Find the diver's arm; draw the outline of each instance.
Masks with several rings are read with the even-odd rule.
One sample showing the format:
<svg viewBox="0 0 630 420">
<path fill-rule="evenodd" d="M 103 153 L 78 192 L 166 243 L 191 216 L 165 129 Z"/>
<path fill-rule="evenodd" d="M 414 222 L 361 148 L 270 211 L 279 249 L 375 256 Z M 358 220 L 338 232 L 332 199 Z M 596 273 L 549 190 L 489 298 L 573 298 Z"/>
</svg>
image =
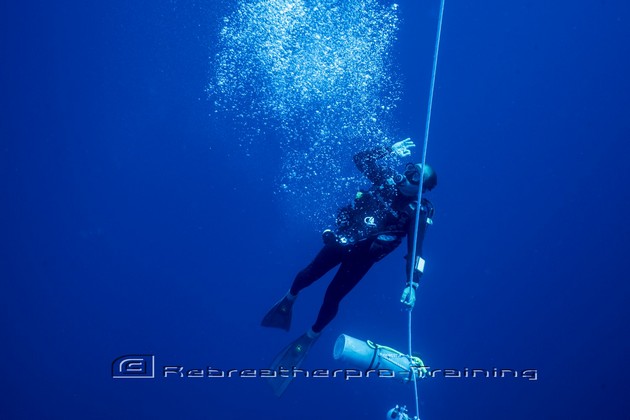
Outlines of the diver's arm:
<svg viewBox="0 0 630 420">
<path fill-rule="evenodd" d="M 406 271 L 407 281 L 400 301 L 409 309 L 413 308 L 416 300 L 415 292 L 417 288 L 424 269 L 425 261 L 422 256 L 422 246 L 428 222 L 428 212 L 422 207 L 419 219 L 418 227 L 416 228 L 415 209 L 411 216 L 407 237 L 407 258 Z M 417 235 L 415 243 L 415 254 L 414 251 L 414 237 L 417 229 Z"/>
<path fill-rule="evenodd" d="M 374 183 L 383 183 L 387 178 L 392 177 L 395 173 L 393 169 L 379 165 L 378 161 L 386 156 L 393 155 L 400 157 L 408 157 L 411 153 L 410 149 L 416 146 L 409 138 L 395 143 L 389 147 L 384 146 L 357 153 L 352 159 L 357 167 L 368 179 Z"/>
<path fill-rule="evenodd" d="M 422 250 L 423 242 L 427 226 L 427 212 L 421 209 L 418 226 L 416 229 L 416 217 L 415 210 L 411 215 L 411 219 L 407 236 L 407 270 L 406 272 L 408 277 L 410 272 L 411 274 L 413 264 L 413 269 L 412 278 L 407 280 L 407 283 L 416 283 L 416 288 L 423 273 L 424 265 L 424 260 L 422 257 Z M 415 254 L 414 251 L 414 234 L 417 229 L 417 239 L 415 245 Z M 415 255 L 415 262 L 412 262 L 413 255 Z"/>
<path fill-rule="evenodd" d="M 388 147 L 383 146 L 378 148 L 359 152 L 353 156 L 353 160 L 357 168 L 371 181 L 375 183 L 381 182 L 386 176 L 386 169 L 378 164 L 378 160 L 379 160 L 387 156 L 393 151 Z"/>
</svg>

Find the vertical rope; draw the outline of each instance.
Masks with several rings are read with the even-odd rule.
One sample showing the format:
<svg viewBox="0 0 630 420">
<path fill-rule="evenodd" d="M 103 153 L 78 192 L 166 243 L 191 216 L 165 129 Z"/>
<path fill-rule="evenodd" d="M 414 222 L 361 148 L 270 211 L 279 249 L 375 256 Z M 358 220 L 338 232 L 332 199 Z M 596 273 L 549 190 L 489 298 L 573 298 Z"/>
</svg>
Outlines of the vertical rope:
<svg viewBox="0 0 630 420">
<path fill-rule="evenodd" d="M 412 367 L 411 371 L 414 388 L 415 402 L 416 416 L 419 420 L 419 396 L 417 379 L 416 374 L 416 370 Z M 413 366 L 412 351 L 411 347 L 412 339 L 412 310 L 408 310 L 408 331 L 409 349 L 409 353 L 410 365 Z"/>
<path fill-rule="evenodd" d="M 431 120 L 437 70 L 438 59 L 441 37 L 445 0 L 441 0 L 440 7 L 434 53 L 431 79 L 423 143 L 422 158 L 422 168 L 425 168 Z M 419 184 L 418 199 L 418 203 L 415 216 L 415 224 L 416 228 L 414 234 L 412 256 L 408 280 L 412 283 L 416 260 L 416 249 L 418 238 L 418 227 L 420 218 L 422 198 L 423 182 L 423 174 L 421 174 Z M 419 409 L 419 398 L 416 372 L 412 367 L 412 377 L 414 385 L 416 416 L 420 420 Z M 409 357 L 412 364 L 412 309 L 410 309 L 408 315 L 408 327 Z"/>
</svg>

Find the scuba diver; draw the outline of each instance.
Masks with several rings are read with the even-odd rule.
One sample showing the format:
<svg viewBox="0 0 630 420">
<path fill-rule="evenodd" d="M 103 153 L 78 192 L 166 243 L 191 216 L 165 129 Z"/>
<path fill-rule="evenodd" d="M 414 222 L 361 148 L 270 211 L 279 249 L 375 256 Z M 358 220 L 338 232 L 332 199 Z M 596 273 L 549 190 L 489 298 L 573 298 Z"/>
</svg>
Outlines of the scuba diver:
<svg viewBox="0 0 630 420">
<path fill-rule="evenodd" d="M 290 289 L 282 299 L 271 308 L 262 321 L 261 326 L 290 330 L 293 305 L 299 293 L 319 279 L 336 266 L 341 265 L 328 287 L 316 321 L 309 330 L 281 351 L 272 364 L 271 370 L 276 371 L 280 368 L 297 369 L 322 331 L 336 316 L 341 301 L 359 282 L 376 262 L 381 260 L 399 246 L 407 235 L 407 273 L 413 272 L 412 278 L 408 278 L 400 301 L 409 309 L 415 304 L 415 292 L 424 268 L 422 256 L 422 244 L 427 226 L 432 223 L 433 207 L 429 201 L 422 197 L 418 226 L 415 225 L 420 183 L 424 192 L 432 190 L 437 184 L 437 175 L 429 165 L 408 163 L 402 175 L 383 162 L 388 156 L 407 157 L 415 145 L 409 138 L 388 147 L 382 147 L 357 153 L 353 159 L 356 166 L 372 183 L 371 189 L 357 192 L 353 204 L 338 209 L 335 231 L 328 229 L 322 233 L 324 246 L 309 265 L 298 273 Z M 282 395 L 293 376 L 277 376 L 269 380 L 277 396 Z M 415 254 L 413 249 L 416 230 L 417 236 Z M 412 255 L 416 255 L 415 262 L 411 261 Z"/>
</svg>

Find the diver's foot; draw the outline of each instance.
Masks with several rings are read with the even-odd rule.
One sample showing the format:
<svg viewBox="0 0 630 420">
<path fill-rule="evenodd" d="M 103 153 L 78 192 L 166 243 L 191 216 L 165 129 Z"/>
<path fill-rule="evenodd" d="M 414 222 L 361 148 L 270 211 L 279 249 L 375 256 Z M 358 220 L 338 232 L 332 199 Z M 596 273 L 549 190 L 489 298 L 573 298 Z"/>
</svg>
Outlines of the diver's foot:
<svg viewBox="0 0 630 420">
<path fill-rule="evenodd" d="M 311 328 L 308 332 L 300 336 L 281 351 L 276 357 L 270 367 L 270 371 L 278 372 L 278 376 L 269 377 L 268 381 L 272 388 L 276 396 L 280 397 L 295 376 L 294 374 L 287 375 L 286 372 L 292 372 L 300 367 L 302 363 L 305 359 L 309 351 L 320 335 L 320 333 L 314 333 Z M 285 372 L 285 374 L 280 374 L 280 372 Z"/>
<path fill-rule="evenodd" d="M 283 329 L 287 331 L 290 330 L 292 315 L 292 307 L 296 297 L 291 297 L 287 295 L 274 305 L 268 313 L 264 317 L 261 323 L 262 326 Z"/>
</svg>

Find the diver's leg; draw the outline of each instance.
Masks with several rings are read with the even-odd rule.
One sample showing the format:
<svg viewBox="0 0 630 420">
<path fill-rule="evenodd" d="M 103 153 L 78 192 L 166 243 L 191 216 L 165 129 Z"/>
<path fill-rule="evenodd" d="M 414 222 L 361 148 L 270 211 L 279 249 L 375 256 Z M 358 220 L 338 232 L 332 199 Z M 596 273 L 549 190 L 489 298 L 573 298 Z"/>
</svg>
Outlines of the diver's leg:
<svg viewBox="0 0 630 420">
<path fill-rule="evenodd" d="M 313 261 L 304 269 L 298 273 L 290 289 L 267 313 L 264 317 L 261 323 L 262 326 L 280 328 L 289 331 L 291 324 L 293 304 L 299 292 L 310 285 L 335 266 L 341 262 L 342 254 L 342 250 L 337 246 L 325 246 L 317 255 Z"/>
<path fill-rule="evenodd" d="M 290 297 L 295 298 L 300 291 L 312 284 L 341 262 L 343 253 L 344 251 L 338 246 L 324 246 L 309 265 L 297 274 L 291 287 L 289 293 Z"/>
<path fill-rule="evenodd" d="M 358 252 L 352 254 L 346 259 L 342 263 L 337 273 L 328 287 L 316 321 L 311 328 L 316 333 L 321 332 L 325 326 L 329 324 L 336 315 L 338 311 L 340 301 L 354 288 L 370 269 L 375 260 L 365 252 Z"/>
</svg>

